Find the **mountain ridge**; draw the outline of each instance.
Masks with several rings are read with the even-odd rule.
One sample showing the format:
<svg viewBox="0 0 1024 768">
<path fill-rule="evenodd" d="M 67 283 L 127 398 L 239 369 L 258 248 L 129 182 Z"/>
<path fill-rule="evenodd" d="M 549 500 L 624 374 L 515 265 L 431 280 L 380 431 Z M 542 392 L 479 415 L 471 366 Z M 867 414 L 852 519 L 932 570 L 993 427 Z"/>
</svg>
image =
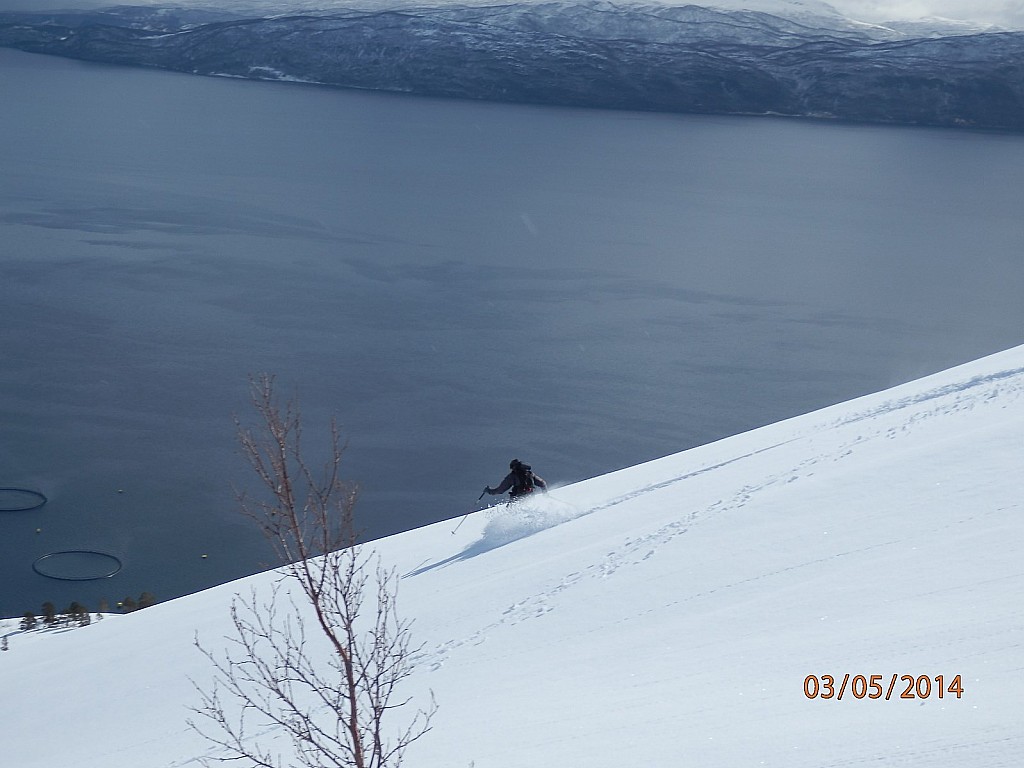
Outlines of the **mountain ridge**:
<svg viewBox="0 0 1024 768">
<path fill-rule="evenodd" d="M 876 123 L 1024 130 L 1024 32 L 986 32 L 946 36 L 906 37 L 883 27 L 848 25 L 816 16 L 796 20 L 754 11 L 732 11 L 695 6 L 617 5 L 603 1 L 516 3 L 485 6 L 412 6 L 320 11 L 251 17 L 214 9 L 123 7 L 96 12 L 0 13 L 0 45 L 32 52 L 114 64 L 155 67 L 194 74 L 285 81 L 455 98 L 629 110 L 808 117 Z"/>
</svg>

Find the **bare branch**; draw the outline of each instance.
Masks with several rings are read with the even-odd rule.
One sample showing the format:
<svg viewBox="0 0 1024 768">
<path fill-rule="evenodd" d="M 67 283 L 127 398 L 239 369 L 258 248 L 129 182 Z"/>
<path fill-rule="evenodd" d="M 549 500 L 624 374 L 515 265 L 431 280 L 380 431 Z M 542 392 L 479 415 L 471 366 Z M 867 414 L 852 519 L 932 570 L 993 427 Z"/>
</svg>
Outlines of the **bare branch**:
<svg viewBox="0 0 1024 768">
<path fill-rule="evenodd" d="M 261 603 L 254 591 L 247 600 L 237 596 L 231 607 L 233 632 L 223 653 L 217 654 L 195 642 L 215 670 L 211 689 L 198 686 L 199 704 L 193 711 L 202 718 L 189 724 L 212 744 L 221 756 L 208 758 L 207 763 L 243 760 L 258 768 L 398 768 L 405 748 L 428 732 L 436 703 L 416 712 L 405 726 L 392 733 L 391 712 L 405 708 L 410 700 L 396 700 L 395 693 L 411 672 L 412 649 L 410 624 L 399 617 L 396 606 L 398 578 L 358 544 L 353 516 L 357 488 L 342 481 L 340 472 L 344 448 L 336 422 L 330 424 L 329 457 L 318 472 L 303 457 L 301 420 L 296 402 L 278 403 L 272 376 L 264 375 L 249 380 L 258 425 L 252 429 L 235 420 L 239 444 L 263 491 L 256 498 L 238 493 L 240 509 L 267 536 L 284 565 L 285 582 L 276 582 Z M 287 758 L 280 750 L 281 735 L 291 742 Z M 312 617 L 312 634 L 305 623 Z"/>
</svg>

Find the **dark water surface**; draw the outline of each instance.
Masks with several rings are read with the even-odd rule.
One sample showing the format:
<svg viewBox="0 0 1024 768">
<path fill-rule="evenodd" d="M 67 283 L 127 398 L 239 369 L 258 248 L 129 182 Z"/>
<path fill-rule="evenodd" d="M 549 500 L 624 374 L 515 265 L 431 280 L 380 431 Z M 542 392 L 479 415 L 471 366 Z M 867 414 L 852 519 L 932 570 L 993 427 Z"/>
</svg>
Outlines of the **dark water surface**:
<svg viewBox="0 0 1024 768">
<path fill-rule="evenodd" d="M 511 456 L 529 460 L 546 479 L 561 484 L 627 466 L 917 377 L 1024 341 L 1024 137 L 757 119 L 672 116 L 467 103 L 214 79 L 91 65 L 0 50 L 0 485 L 40 490 L 50 501 L 36 511 L 0 513 L 0 616 L 76 599 L 90 605 L 147 591 L 168 599 L 263 568 L 270 556 L 236 511 L 233 487 L 252 486 L 234 443 L 233 414 L 247 415 L 247 375 L 273 371 L 285 392 L 299 392 L 312 456 L 329 415 L 336 413 L 350 442 L 346 474 L 362 482 L 361 521 L 373 537 L 468 512 L 483 485 L 499 481 Z M 61 550 L 109 552 L 124 566 L 111 579 L 66 583 L 32 571 L 38 557 Z"/>
</svg>

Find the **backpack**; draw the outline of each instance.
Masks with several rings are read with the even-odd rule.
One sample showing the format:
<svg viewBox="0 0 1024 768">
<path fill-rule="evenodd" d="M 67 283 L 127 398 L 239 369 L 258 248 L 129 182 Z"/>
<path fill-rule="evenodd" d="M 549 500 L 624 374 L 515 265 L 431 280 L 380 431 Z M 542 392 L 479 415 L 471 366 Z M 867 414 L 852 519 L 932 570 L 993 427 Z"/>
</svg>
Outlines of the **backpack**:
<svg viewBox="0 0 1024 768">
<path fill-rule="evenodd" d="M 534 490 L 535 485 L 533 472 L 530 466 L 525 464 L 520 464 L 513 470 L 514 476 L 514 482 L 511 494 L 515 496 L 530 493 Z"/>
</svg>

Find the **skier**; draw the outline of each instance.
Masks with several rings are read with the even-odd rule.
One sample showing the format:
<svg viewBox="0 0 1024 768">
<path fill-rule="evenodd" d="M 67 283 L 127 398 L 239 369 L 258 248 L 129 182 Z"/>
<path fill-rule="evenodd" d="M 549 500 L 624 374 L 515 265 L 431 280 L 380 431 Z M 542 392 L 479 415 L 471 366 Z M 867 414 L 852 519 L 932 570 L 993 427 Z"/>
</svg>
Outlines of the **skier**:
<svg viewBox="0 0 1024 768">
<path fill-rule="evenodd" d="M 547 485 L 543 479 L 533 473 L 531 467 L 517 459 L 513 459 L 510 463 L 510 472 L 503 480 L 499 486 L 493 489 L 488 485 L 484 490 L 484 494 L 497 495 L 509 490 L 510 500 L 532 493 L 535 487 L 546 489 Z"/>
</svg>

